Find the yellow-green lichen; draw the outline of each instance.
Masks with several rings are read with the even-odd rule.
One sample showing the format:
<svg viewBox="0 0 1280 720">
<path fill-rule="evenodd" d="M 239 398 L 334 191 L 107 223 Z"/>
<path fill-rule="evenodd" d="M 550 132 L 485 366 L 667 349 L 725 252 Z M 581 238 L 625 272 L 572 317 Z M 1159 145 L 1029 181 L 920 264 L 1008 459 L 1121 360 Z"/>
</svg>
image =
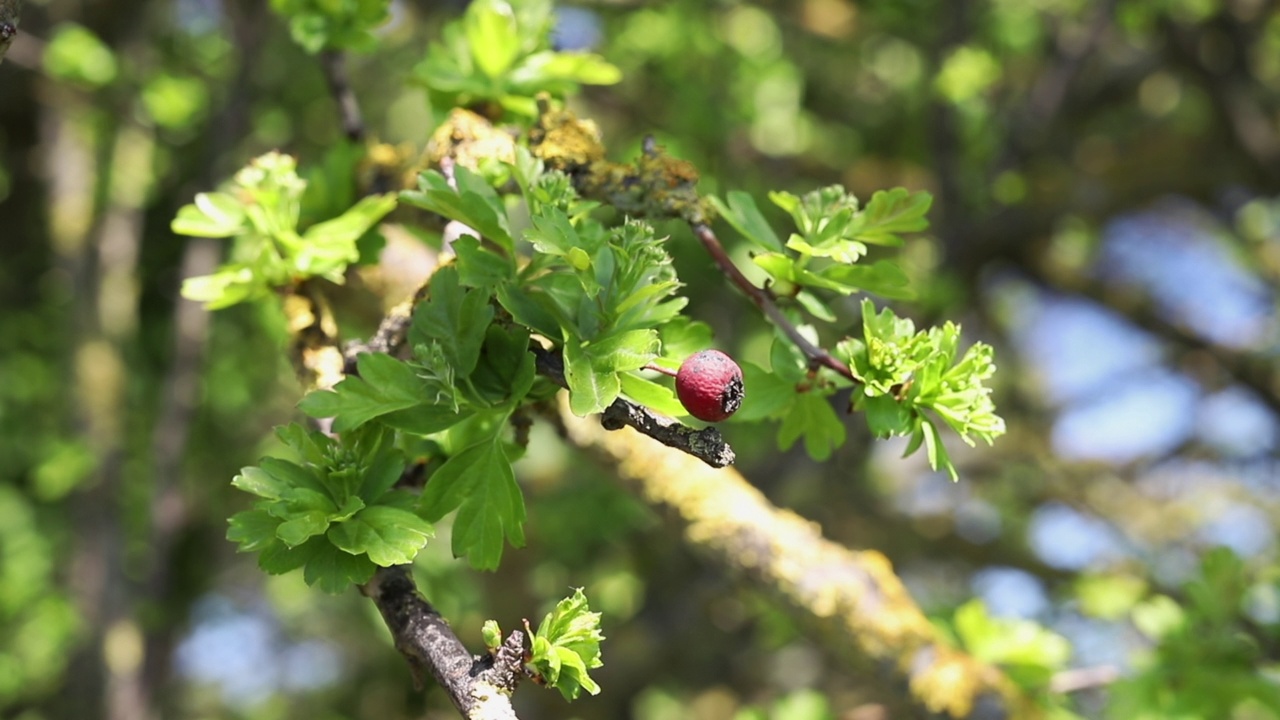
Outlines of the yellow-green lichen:
<svg viewBox="0 0 1280 720">
<path fill-rule="evenodd" d="M 510 131 L 494 126 L 487 118 L 468 110 L 456 108 L 433 134 L 427 145 L 426 159 L 429 166 L 438 166 L 444 158 L 452 158 L 455 162 L 472 170 L 478 170 L 482 162 L 489 161 L 514 162 L 515 152 L 515 137 Z"/>
<path fill-rule="evenodd" d="M 710 204 L 699 196 L 696 188 L 699 177 L 696 168 L 689 162 L 667 155 L 662 148 L 649 143 L 636 163 L 616 163 L 605 160 L 605 151 L 598 128 L 591 121 L 578 119 L 572 112 L 543 105 L 537 125 L 530 131 L 529 139 L 531 151 L 550 167 L 565 172 L 574 179 L 575 186 L 582 195 L 600 201 L 634 217 L 657 218 L 674 217 L 696 224 L 709 222 L 715 216 Z"/>
<path fill-rule="evenodd" d="M 1036 718 L 1034 707 L 1001 671 L 947 645 L 911 598 L 886 557 L 876 551 L 854 551 L 822 538 L 819 527 L 791 512 L 778 509 L 732 468 L 715 470 L 689 455 L 664 447 L 630 429 L 608 432 L 590 419 L 575 418 L 566 408 L 561 415 L 572 442 L 602 454 L 617 470 L 618 475 L 650 503 L 676 512 L 683 521 L 688 542 L 724 565 L 735 568 L 788 603 L 820 630 L 819 636 L 832 648 L 881 665 L 886 663 L 906 679 L 916 700 L 931 710 L 960 718 L 968 716 L 980 695 L 1001 699 L 1011 718 Z"/>
</svg>

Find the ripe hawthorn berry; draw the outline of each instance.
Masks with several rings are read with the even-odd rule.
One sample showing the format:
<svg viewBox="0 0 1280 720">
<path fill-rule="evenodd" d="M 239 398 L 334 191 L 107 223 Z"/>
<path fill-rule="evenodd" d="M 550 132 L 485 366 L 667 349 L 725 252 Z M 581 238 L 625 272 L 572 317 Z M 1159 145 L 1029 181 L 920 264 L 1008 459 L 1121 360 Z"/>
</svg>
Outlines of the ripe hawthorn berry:
<svg viewBox="0 0 1280 720">
<path fill-rule="evenodd" d="M 744 395 L 743 375 L 739 366 L 727 355 L 717 350 L 703 350 L 689 357 L 681 365 L 676 375 L 676 393 L 683 406 L 694 417 L 707 422 L 718 422 L 726 419 L 740 408 Z"/>
</svg>

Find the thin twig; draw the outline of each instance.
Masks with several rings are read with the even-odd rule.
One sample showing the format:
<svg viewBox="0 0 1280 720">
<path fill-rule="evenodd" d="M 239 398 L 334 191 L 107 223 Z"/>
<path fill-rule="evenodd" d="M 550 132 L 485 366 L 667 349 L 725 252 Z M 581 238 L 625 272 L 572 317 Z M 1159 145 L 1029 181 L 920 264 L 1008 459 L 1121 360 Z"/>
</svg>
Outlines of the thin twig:
<svg viewBox="0 0 1280 720">
<path fill-rule="evenodd" d="M 664 445 L 677 449 L 701 460 L 712 468 L 721 468 L 731 465 L 735 460 L 735 453 L 715 427 L 708 427 L 698 430 L 686 426 L 671 418 L 656 414 L 649 409 L 618 397 L 601 415 L 600 423 L 606 430 L 616 430 L 629 426 Z M 533 350 L 537 363 L 538 373 L 567 388 L 562 358 L 558 353 L 534 346 Z"/>
<path fill-rule="evenodd" d="M 1051 272 L 1031 258 L 1017 258 L 1020 267 L 1035 282 L 1050 289 L 1076 294 L 1115 311 L 1140 328 L 1186 350 L 1204 353 L 1234 380 L 1255 393 L 1256 397 L 1274 412 L 1280 413 L 1280 374 L 1271 358 L 1261 353 L 1238 350 L 1215 343 L 1165 316 L 1150 296 L 1131 287 L 1118 287 L 1077 273 Z"/>
<path fill-rule="evenodd" d="M 1054 693 L 1070 693 L 1104 686 L 1113 683 L 1122 676 L 1120 671 L 1117 667 L 1110 665 L 1103 665 L 1094 667 L 1076 668 L 1055 673 L 1050 680 L 1050 690 Z"/>
<path fill-rule="evenodd" d="M 750 298 L 761 310 L 809 359 L 811 366 L 825 367 L 854 382 L 861 382 L 850 368 L 825 350 L 815 345 L 802 335 L 777 306 L 771 293 L 755 285 L 745 276 L 728 255 L 711 228 L 705 224 L 697 223 L 691 225 L 695 235 L 718 266 L 740 290 Z"/>
<path fill-rule="evenodd" d="M 1018 139 L 1033 135 L 1042 136 L 1047 126 L 1052 123 L 1062 108 L 1068 93 L 1084 65 L 1087 58 L 1094 54 L 1113 22 L 1118 0 L 1104 0 L 1095 7 L 1083 40 L 1072 45 L 1059 40 L 1054 63 L 1039 76 L 1030 90 L 1024 121 L 1020 127 Z"/>
<path fill-rule="evenodd" d="M 361 143 L 365 136 L 365 127 L 355 95 L 352 89 L 345 65 L 345 55 L 339 50 L 325 50 L 320 53 L 320 61 L 329 90 L 336 103 L 345 136 L 353 142 Z"/>
</svg>

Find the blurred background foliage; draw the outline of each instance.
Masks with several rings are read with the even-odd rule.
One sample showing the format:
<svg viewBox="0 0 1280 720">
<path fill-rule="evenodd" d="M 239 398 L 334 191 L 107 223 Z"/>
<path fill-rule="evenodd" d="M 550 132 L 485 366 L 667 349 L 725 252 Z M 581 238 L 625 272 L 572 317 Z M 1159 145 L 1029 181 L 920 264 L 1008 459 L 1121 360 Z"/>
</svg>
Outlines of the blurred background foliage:
<svg viewBox="0 0 1280 720">
<path fill-rule="evenodd" d="M 633 157 L 647 133 L 702 170 L 704 192 L 792 190 L 842 182 L 861 197 L 897 184 L 934 193 L 933 233 L 908 241 L 902 260 L 922 299 L 898 310 L 926 323 L 949 317 L 997 348 L 996 401 L 1011 431 L 991 449 L 952 448 L 963 479 L 955 485 L 895 444 L 872 442 L 862 417 L 847 418 L 850 441 L 825 464 L 775 446 L 775 428 L 729 423 L 740 467 L 775 503 L 798 510 L 842 543 L 885 551 L 922 605 L 962 648 L 1006 667 L 1014 678 L 1084 717 L 1280 719 L 1280 583 L 1276 290 L 1280 261 L 1280 13 L 1272 0 L 677 0 L 659 3 L 616 0 L 558 6 L 557 47 L 594 50 L 623 71 L 620 84 L 586 88 L 571 107 L 600 124 L 615 160 Z M 349 70 L 372 137 L 417 154 L 446 111 L 415 69 L 466 3 L 396 0 L 372 33 L 283 19 L 252 0 L 27 0 L 19 36 L 0 68 L 0 692 L 0 715 L 18 718 L 338 718 L 453 717 L 441 693 L 415 691 L 372 606 L 353 592 L 334 598 L 307 589 L 298 574 L 267 578 L 225 541 L 225 518 L 245 505 L 227 481 L 272 447 L 271 426 L 295 418 L 299 388 L 284 357 L 279 310 L 245 305 L 211 316 L 176 296 L 181 279 L 211 271 L 222 249 L 217 241 L 174 237 L 168 224 L 178 208 L 255 156 L 275 147 L 300 156 L 303 170 L 349 150 L 317 59 L 300 46 L 327 32 L 355 32 Z M 497 575 L 466 571 L 438 541 L 417 562 L 418 582 L 474 649 L 485 617 L 513 628 L 580 584 L 606 616 L 602 695 L 573 704 L 526 687 L 516 698 L 523 718 L 912 718 L 902 690 L 844 666 L 762 598 L 697 562 L 666 523 L 539 427 L 519 473 L 530 505 L 529 550 L 511 553 Z M 692 314 L 713 324 L 717 346 L 763 365 L 771 337 L 746 300 L 732 292 L 682 226 L 669 226 Z M 411 287 L 422 244 L 397 235 L 351 285 L 349 333 L 366 333 L 380 309 L 375 294 Z M 377 19 L 382 3 L 349 2 L 352 16 Z M 854 299 L 833 309 L 844 319 L 858 317 Z"/>
</svg>

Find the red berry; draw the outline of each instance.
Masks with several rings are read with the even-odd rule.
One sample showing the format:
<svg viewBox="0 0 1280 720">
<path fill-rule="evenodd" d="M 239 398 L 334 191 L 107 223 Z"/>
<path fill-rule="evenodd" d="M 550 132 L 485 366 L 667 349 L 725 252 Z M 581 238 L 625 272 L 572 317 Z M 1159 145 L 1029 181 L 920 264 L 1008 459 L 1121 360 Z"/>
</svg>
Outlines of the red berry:
<svg viewBox="0 0 1280 720">
<path fill-rule="evenodd" d="M 707 422 L 718 422 L 726 419 L 740 408 L 744 395 L 743 375 L 740 367 L 727 355 L 717 350 L 704 350 L 689 357 L 682 363 L 676 376 L 676 392 L 683 406 L 694 417 Z"/>
</svg>

